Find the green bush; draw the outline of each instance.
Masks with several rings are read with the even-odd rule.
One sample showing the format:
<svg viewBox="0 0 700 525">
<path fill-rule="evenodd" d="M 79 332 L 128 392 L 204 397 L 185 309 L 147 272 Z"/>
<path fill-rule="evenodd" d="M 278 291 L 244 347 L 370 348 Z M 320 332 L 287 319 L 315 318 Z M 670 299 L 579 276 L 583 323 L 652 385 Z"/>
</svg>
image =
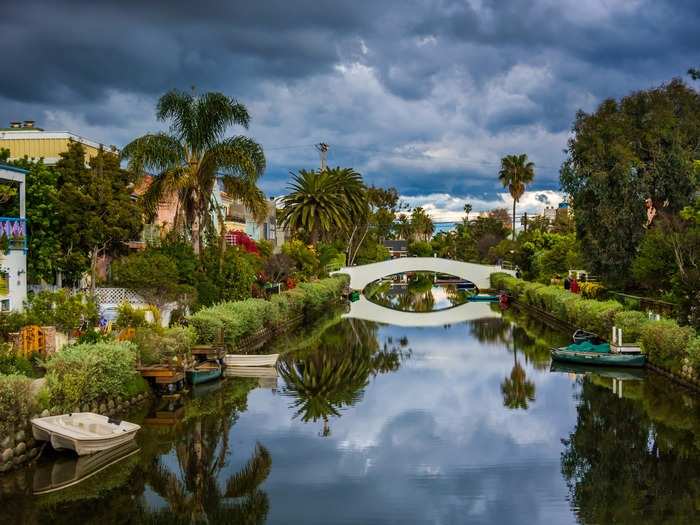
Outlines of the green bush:
<svg viewBox="0 0 700 525">
<path fill-rule="evenodd" d="M 192 347 L 196 340 L 197 335 L 195 329 L 191 327 L 175 327 L 164 329 L 157 327 L 142 327 L 136 329 L 134 338 L 132 342 L 136 345 L 140 363 L 146 365 L 169 362 L 177 363 L 189 357 Z"/>
<path fill-rule="evenodd" d="M 25 357 L 16 354 L 13 347 L 10 343 L 0 343 L 0 374 L 11 375 L 17 374 L 29 377 L 34 376 L 34 368 L 31 361 Z"/>
<path fill-rule="evenodd" d="M 0 419 L 0 434 L 5 434 L 13 430 L 24 420 L 28 419 L 36 410 L 36 404 L 31 394 L 31 387 L 32 380 L 21 375 L 4 375 L 0 374 L 0 413 L 2 416 Z"/>
<path fill-rule="evenodd" d="M 315 313 L 332 300 L 338 297 L 346 281 L 346 277 L 333 277 L 310 283 L 302 283 L 296 288 L 274 296 L 270 301 L 259 299 L 220 303 L 200 310 L 188 318 L 191 326 L 195 329 L 199 341 L 203 343 L 212 343 L 216 338 L 220 329 L 224 331 L 225 343 L 234 345 L 241 338 L 250 335 L 263 328 L 274 326 L 301 313 L 310 314 Z"/>
<path fill-rule="evenodd" d="M 615 314 L 615 326 L 623 330 L 623 340 L 627 342 L 636 342 L 639 340 L 643 326 L 649 322 L 648 316 L 645 313 L 637 311 L 623 311 Z"/>
<path fill-rule="evenodd" d="M 83 294 L 72 294 L 63 288 L 55 292 L 47 291 L 32 295 L 25 307 L 24 318 L 24 324 L 33 324 L 43 326 L 55 326 L 60 330 L 67 332 L 78 329 L 82 326 L 95 326 L 99 318 L 98 308 L 93 299 Z"/>
<path fill-rule="evenodd" d="M 115 322 L 115 325 L 120 328 L 135 328 L 144 326 L 147 324 L 145 316 L 145 310 L 134 308 L 129 302 L 123 302 L 118 307 L 118 315 Z"/>
<path fill-rule="evenodd" d="M 46 363 L 46 376 L 51 404 L 70 411 L 86 403 L 96 402 L 108 397 L 117 397 L 126 398 L 143 389 L 143 382 L 135 369 L 137 355 L 135 345 L 127 342 L 110 342 L 112 343 L 82 344 L 67 347 L 52 356 Z"/>
<path fill-rule="evenodd" d="M 681 370 L 684 358 L 688 355 L 688 347 L 695 334 L 694 330 L 690 327 L 681 327 L 673 320 L 660 320 L 647 322 L 641 329 L 641 345 L 643 350 L 648 356 L 649 360 L 653 363 L 677 372 Z"/>
</svg>

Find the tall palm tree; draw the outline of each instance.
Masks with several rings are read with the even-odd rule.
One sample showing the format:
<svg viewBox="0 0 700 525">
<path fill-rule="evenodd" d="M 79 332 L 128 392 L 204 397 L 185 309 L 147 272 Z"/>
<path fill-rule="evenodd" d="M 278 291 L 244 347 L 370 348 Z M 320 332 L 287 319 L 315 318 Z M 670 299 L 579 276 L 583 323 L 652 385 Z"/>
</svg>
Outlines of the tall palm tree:
<svg viewBox="0 0 700 525">
<path fill-rule="evenodd" d="M 526 154 L 508 155 L 502 158 L 499 174 L 499 180 L 503 186 L 507 188 L 513 200 L 512 229 L 513 240 L 515 240 L 515 226 L 516 204 L 522 196 L 525 190 L 526 186 L 532 182 L 535 174 L 534 170 L 535 166 L 533 162 L 529 161 Z"/>
<path fill-rule="evenodd" d="M 215 206 L 213 197 L 217 179 L 221 178 L 226 192 L 243 202 L 261 221 L 265 211 L 265 197 L 256 185 L 265 168 L 266 162 L 262 147 L 252 139 L 244 136 L 224 137 L 227 128 L 233 124 L 248 128 L 250 116 L 244 105 L 221 93 L 211 92 L 200 95 L 173 90 L 161 96 L 158 102 L 156 115 L 159 121 L 170 122 L 169 133 L 150 133 L 136 139 L 122 149 L 122 158 L 127 159 L 130 167 L 135 173 L 154 172 L 154 179 L 144 195 L 143 204 L 148 215 L 153 216 L 162 199 L 175 194 L 178 199 L 178 212 L 176 216 L 176 228 L 190 235 L 195 250 L 201 251 L 203 237 L 202 232 L 213 225 L 212 212 Z"/>
<path fill-rule="evenodd" d="M 368 208 L 365 185 L 360 174 L 350 168 L 337 168 L 318 171 L 301 170 L 293 178 L 290 188 L 291 192 L 282 199 L 282 210 L 281 221 L 282 225 L 298 232 L 303 231 L 308 237 L 312 244 L 316 244 L 321 237 L 340 231 L 347 232 L 355 221 L 365 215 Z"/>
</svg>

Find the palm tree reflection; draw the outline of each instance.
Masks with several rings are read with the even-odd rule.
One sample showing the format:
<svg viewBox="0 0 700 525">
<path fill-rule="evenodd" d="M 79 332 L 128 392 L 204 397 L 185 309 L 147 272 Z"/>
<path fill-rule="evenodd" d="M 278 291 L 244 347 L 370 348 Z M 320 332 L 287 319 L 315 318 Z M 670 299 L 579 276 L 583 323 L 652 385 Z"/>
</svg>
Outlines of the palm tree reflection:
<svg viewBox="0 0 700 525">
<path fill-rule="evenodd" d="M 404 336 L 396 346 L 390 337 L 381 347 L 377 336 L 378 324 L 350 319 L 347 321 L 326 331 L 313 347 L 286 357 L 280 362 L 279 371 L 285 383 L 282 394 L 293 398 L 292 407 L 296 409 L 294 416 L 305 422 L 324 421 L 320 436 L 327 437 L 331 434 L 329 418 L 340 416 L 343 409 L 353 405 L 361 400 L 370 377 L 399 370 L 401 360 L 409 357 L 408 341 Z"/>
<path fill-rule="evenodd" d="M 525 410 L 529 408 L 529 402 L 535 401 L 535 384 L 527 379 L 525 370 L 518 361 L 517 356 L 517 351 L 514 346 L 514 365 L 511 371 L 510 376 L 505 378 L 501 384 L 501 390 L 503 397 L 503 405 L 511 409 L 523 409 Z"/>
</svg>

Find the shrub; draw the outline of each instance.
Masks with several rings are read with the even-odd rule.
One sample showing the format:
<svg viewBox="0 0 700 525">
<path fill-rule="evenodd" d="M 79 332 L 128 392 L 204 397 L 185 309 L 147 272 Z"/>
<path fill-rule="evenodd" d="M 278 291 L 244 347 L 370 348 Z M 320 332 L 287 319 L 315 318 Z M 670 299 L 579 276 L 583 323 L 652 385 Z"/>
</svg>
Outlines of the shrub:
<svg viewBox="0 0 700 525">
<path fill-rule="evenodd" d="M 25 312 L 25 324 L 48 325 L 55 326 L 62 331 L 69 332 L 84 326 L 95 326 L 99 318 L 97 306 L 93 299 L 83 294 L 72 294 L 63 289 L 55 292 L 47 291 L 41 292 L 32 296 L 26 305 Z"/>
<path fill-rule="evenodd" d="M 296 288 L 274 296 L 270 301 L 258 299 L 221 303 L 202 309 L 189 317 L 189 323 L 196 331 L 199 342 L 210 343 L 215 340 L 220 329 L 223 329 L 225 342 L 229 344 L 235 344 L 241 338 L 249 335 L 263 328 L 274 326 L 302 312 L 309 314 L 315 313 L 324 305 L 339 295 L 346 281 L 346 277 L 334 277 L 310 283 L 302 283 Z"/>
<path fill-rule="evenodd" d="M 651 362 L 672 370 L 677 371 L 681 369 L 683 359 L 687 353 L 689 344 L 695 335 L 694 330 L 690 327 L 681 327 L 673 320 L 661 320 L 645 323 L 641 330 L 641 346 Z"/>
<path fill-rule="evenodd" d="M 605 287 L 597 283 L 588 282 L 580 283 L 580 291 L 583 298 L 590 299 L 599 299 L 605 291 Z"/>
<path fill-rule="evenodd" d="M 134 308 L 130 303 L 124 302 L 118 306 L 118 315 L 115 322 L 115 325 L 120 328 L 130 328 L 128 327 L 136 328 L 144 326 L 147 324 L 145 317 L 145 310 Z"/>
<path fill-rule="evenodd" d="M 645 313 L 637 311 L 623 311 L 615 314 L 614 325 L 623 330 L 623 340 L 630 342 L 635 342 L 639 340 L 643 326 L 650 321 Z"/>
<path fill-rule="evenodd" d="M 137 355 L 135 346 L 127 342 L 112 343 L 82 344 L 67 347 L 52 356 L 46 363 L 46 376 L 51 405 L 71 410 L 85 403 L 97 402 L 107 397 L 128 397 L 133 394 L 133 389 L 143 389 L 143 383 L 135 369 Z"/>
<path fill-rule="evenodd" d="M 34 369 L 31 361 L 25 357 L 16 354 L 13 347 L 10 343 L 0 343 L 0 374 L 11 375 L 16 374 L 26 376 L 34 376 Z"/>
<path fill-rule="evenodd" d="M 140 362 L 145 365 L 166 362 L 177 362 L 189 357 L 191 349 L 196 340 L 197 334 L 193 327 L 174 327 L 166 329 L 143 327 L 137 329 L 133 341 L 136 346 Z"/>
<path fill-rule="evenodd" d="M 26 377 L 19 375 L 4 375 L 0 374 L 0 414 L 2 414 L 0 421 L 0 434 L 5 434 L 17 427 L 25 420 L 29 418 L 36 410 L 36 404 L 31 394 L 31 386 L 32 380 Z"/>
</svg>

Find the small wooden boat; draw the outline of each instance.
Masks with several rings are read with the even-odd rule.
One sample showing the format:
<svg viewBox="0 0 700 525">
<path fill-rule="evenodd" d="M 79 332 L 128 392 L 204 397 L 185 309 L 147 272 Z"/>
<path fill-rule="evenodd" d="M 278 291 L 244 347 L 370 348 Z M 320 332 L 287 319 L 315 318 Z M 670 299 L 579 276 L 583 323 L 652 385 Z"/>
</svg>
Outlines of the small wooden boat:
<svg viewBox="0 0 700 525">
<path fill-rule="evenodd" d="M 259 367 L 263 366 L 270 367 L 274 367 L 280 354 L 255 355 L 255 354 L 246 355 L 248 354 L 227 354 L 224 358 L 224 364 L 228 367 Z"/>
<path fill-rule="evenodd" d="M 186 371 L 187 382 L 192 385 L 195 385 L 215 380 L 221 377 L 222 373 L 222 368 L 220 364 L 212 362 L 205 362 L 197 365 L 193 368 Z"/>
<path fill-rule="evenodd" d="M 246 367 L 236 366 L 234 367 L 227 367 L 224 373 L 225 377 L 253 378 L 257 378 L 259 387 L 272 389 L 277 387 L 278 373 L 276 368 L 272 367 Z"/>
<path fill-rule="evenodd" d="M 470 302 L 494 302 L 499 301 L 499 296 L 495 295 L 492 295 L 480 294 L 478 295 L 473 295 L 468 298 L 469 303 Z"/>
<path fill-rule="evenodd" d="M 121 445 L 91 455 L 78 457 L 63 455 L 54 461 L 50 462 L 40 462 L 35 469 L 33 476 L 33 495 L 39 495 L 59 491 L 80 483 L 100 472 L 140 451 L 134 440 L 132 440 Z"/>
<path fill-rule="evenodd" d="M 606 343 L 595 344 L 589 341 L 584 341 L 579 343 L 573 343 L 566 347 L 551 349 L 551 356 L 553 360 L 570 363 L 589 365 L 620 366 L 621 367 L 644 367 L 646 360 L 646 356 L 642 354 L 630 354 L 614 353 L 610 352 L 610 345 Z"/>
<path fill-rule="evenodd" d="M 89 412 L 82 412 L 31 419 L 34 440 L 43 441 L 49 441 L 54 449 L 59 450 L 67 449 L 74 450 L 79 456 L 91 454 L 117 446 L 133 440 L 140 426 L 132 423 Z"/>
</svg>

